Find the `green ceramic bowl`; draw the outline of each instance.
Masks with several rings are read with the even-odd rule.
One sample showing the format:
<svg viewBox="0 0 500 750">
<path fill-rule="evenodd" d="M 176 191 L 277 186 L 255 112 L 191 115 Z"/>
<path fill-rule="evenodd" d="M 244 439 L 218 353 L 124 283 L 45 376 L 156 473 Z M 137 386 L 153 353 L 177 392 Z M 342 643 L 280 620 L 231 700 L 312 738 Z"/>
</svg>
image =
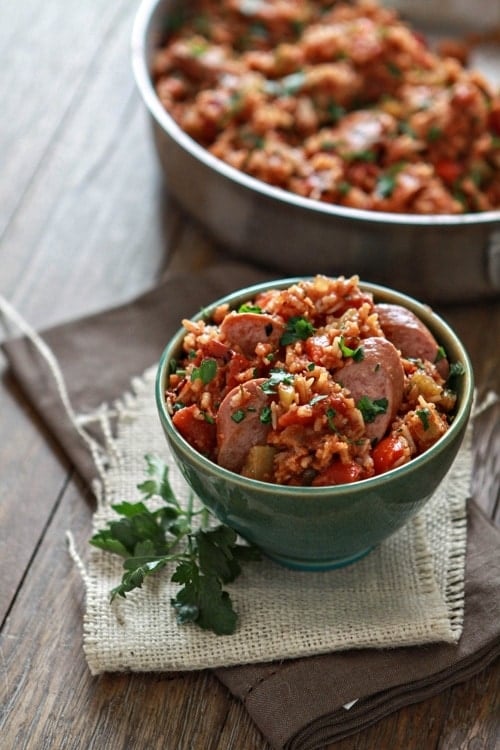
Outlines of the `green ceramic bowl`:
<svg viewBox="0 0 500 750">
<path fill-rule="evenodd" d="M 235 529 L 240 535 L 260 548 L 265 555 L 286 566 L 301 570 L 323 570 L 347 565 L 359 559 L 401 527 L 425 505 L 448 471 L 460 447 L 470 415 L 473 398 L 473 371 L 467 352 L 453 330 L 428 307 L 407 296 L 377 285 L 361 283 L 363 289 L 372 293 L 376 302 L 388 302 L 401 305 L 413 311 L 428 327 L 446 351 L 450 362 L 461 361 L 466 371 L 460 379 L 456 415 L 448 431 L 426 452 L 408 463 L 381 475 L 350 484 L 325 487 L 301 487 L 276 485 L 243 477 L 220 467 L 193 449 L 174 427 L 166 407 L 164 397 L 170 361 L 179 356 L 185 331 L 181 328 L 167 346 L 160 360 L 156 382 L 156 401 L 161 422 L 167 441 L 185 479 L 202 501 L 222 522 Z M 293 278 L 252 286 L 229 295 L 204 308 L 204 316 L 223 302 L 236 307 L 268 288 L 284 288 L 299 279 Z"/>
</svg>

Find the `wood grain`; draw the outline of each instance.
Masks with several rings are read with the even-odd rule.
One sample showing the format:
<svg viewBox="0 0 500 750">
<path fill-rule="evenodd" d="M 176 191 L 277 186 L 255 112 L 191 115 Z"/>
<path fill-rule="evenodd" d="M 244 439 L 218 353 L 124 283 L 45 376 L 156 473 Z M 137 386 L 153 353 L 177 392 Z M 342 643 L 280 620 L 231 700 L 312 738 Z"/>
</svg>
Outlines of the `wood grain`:
<svg viewBox="0 0 500 750">
<path fill-rule="evenodd" d="M 159 280 L 167 270 L 198 269 L 220 257 L 221 253 L 169 199 L 152 146 L 149 124 L 132 79 L 129 62 L 129 38 L 138 1 L 68 3 L 61 0 L 5 0 L 0 6 L 0 94 L 2 105 L 0 143 L 0 291 L 36 329 L 124 302 Z M 177 750 L 271 750 L 243 708 L 209 672 L 90 676 L 82 648 L 84 586 L 66 548 L 65 532 L 71 529 L 78 549 L 85 559 L 94 500 L 74 476 L 68 461 L 22 396 L 0 356 L 0 622 L 0 745 L 6 748 L 83 750 L 139 748 Z M 405 750 L 494 750 L 499 731 L 500 664 L 426 702 L 402 709 L 366 730 L 329 747 L 338 750 L 400 749 Z M 480 398 L 492 389 L 500 392 L 498 345 L 500 338 L 500 304 L 490 304 L 439 309 L 465 340 L 473 360 Z M 496 407 L 477 418 L 473 495 L 499 524 L 500 407 Z"/>
</svg>

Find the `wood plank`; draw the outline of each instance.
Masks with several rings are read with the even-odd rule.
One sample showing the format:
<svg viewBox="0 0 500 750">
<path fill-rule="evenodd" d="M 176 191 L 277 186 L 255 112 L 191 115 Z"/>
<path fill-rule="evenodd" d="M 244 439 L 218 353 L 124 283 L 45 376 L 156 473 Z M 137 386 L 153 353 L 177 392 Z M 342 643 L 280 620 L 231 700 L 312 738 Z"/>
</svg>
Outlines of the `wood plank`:
<svg viewBox="0 0 500 750">
<path fill-rule="evenodd" d="M 33 177 L 49 147 L 57 138 L 60 126 L 71 107 L 77 103 L 88 74 L 89 62 L 96 56 L 120 17 L 126 14 L 128 18 L 134 10 L 129 3 L 107 3 L 103 0 L 79 3 L 63 3 L 53 0 L 42 3 L 32 0 L 20 3 L 15 0 L 7 0 L 0 5 L 0 42 L 3 63 L 0 69 L 0 95 L 2 103 L 2 127 L 0 131 L 0 150 L 2 169 L 2 179 L 0 185 L 0 236 L 19 207 L 19 201 Z"/>
<path fill-rule="evenodd" d="M 0 289 L 11 297 L 24 314 L 37 321 L 38 326 L 45 325 L 120 302 L 149 286 L 160 274 L 168 258 L 169 236 L 163 231 L 170 222 L 164 218 L 166 200 L 161 188 L 162 180 L 151 142 L 149 125 L 132 78 L 128 50 L 132 10 L 129 6 L 128 14 L 122 14 L 99 57 L 99 64 L 90 62 L 85 86 L 60 128 L 56 138 L 33 174 L 18 211 L 5 230 L 2 244 L 10 260 L 0 268 Z M 57 290 L 49 302 L 44 290 Z"/>
<path fill-rule="evenodd" d="M 0 70 L 3 124 L 0 134 L 0 208 L 3 222 L 0 226 L 0 290 L 35 329 L 118 303 L 153 283 L 169 258 L 169 234 L 179 223 L 166 200 L 149 136 L 149 125 L 132 79 L 128 56 L 130 30 L 135 7 L 130 4 L 83 3 L 73 8 L 53 1 L 46 4 L 26 3 L 32 14 L 2 5 L 0 18 L 12 11 L 12 23 L 0 24 L 0 39 L 10 64 Z M 2 527 L 16 530 L 5 539 L 3 563 L 0 567 L 0 619 L 5 616 L 66 481 L 69 464 L 5 373 L 5 361 L 0 357 L 0 373 L 4 378 L 0 392 L 0 450 L 2 461 L 0 520 Z M 50 108 L 43 102 L 50 91 Z"/>
<path fill-rule="evenodd" d="M 3 716 L 0 725 L 3 746 L 26 750 L 44 747 L 81 748 L 121 747 L 174 748 L 180 750 L 196 747 L 212 750 L 221 747 L 218 738 L 233 699 L 209 672 L 198 672 L 168 675 L 138 675 L 120 674 L 92 677 L 85 662 L 82 647 L 82 619 L 84 604 L 83 584 L 66 548 L 65 533 L 70 528 L 83 557 L 86 551 L 91 521 L 91 504 L 75 484 L 71 483 L 61 500 L 34 559 L 2 634 L 3 682 Z M 254 750 L 265 750 L 261 740 Z"/>
<path fill-rule="evenodd" d="M 68 463 L 32 410 L 22 399 L 16 385 L 9 379 L 5 378 L 0 389 L 0 459 L 1 471 L 0 494 L 0 528 L 4 531 L 2 535 L 0 575 L 0 623 L 4 620 L 29 565 L 33 554 L 44 532 L 56 500 L 64 485 L 68 471 Z"/>
</svg>

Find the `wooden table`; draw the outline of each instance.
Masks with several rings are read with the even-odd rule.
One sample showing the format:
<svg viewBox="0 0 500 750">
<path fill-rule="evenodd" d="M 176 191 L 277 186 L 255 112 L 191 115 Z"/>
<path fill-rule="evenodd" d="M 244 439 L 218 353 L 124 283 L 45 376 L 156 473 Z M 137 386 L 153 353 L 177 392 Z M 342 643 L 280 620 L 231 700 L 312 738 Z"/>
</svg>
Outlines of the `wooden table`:
<svg viewBox="0 0 500 750">
<path fill-rule="evenodd" d="M 156 282 L 168 268 L 198 267 L 218 253 L 168 200 L 151 144 L 146 116 L 134 86 L 129 66 L 129 41 L 136 0 L 66 2 L 62 0 L 4 0 L 0 8 L 1 89 L 0 162 L 0 290 L 37 329 L 123 302 Z M 0 390 L 0 608 L 2 624 L 0 697 L 2 708 L 0 745 L 7 749 L 38 748 L 134 748 L 270 750 L 240 705 L 210 673 L 90 677 L 82 650 L 83 589 L 66 549 L 65 532 L 71 528 L 79 548 L 84 550 L 89 536 L 93 498 L 15 385 L 2 358 Z M 385 748 L 450 750 L 498 747 L 499 722 L 500 664 L 424 703 L 403 709 L 364 732 L 336 744 L 335 749 Z M 500 304 L 493 302 L 441 310 L 463 337 L 473 358 L 480 395 L 492 388 L 500 392 L 498 344 L 500 337 Z M 499 408 L 482 415 L 477 424 L 474 495 L 489 515 L 499 520 Z"/>
</svg>

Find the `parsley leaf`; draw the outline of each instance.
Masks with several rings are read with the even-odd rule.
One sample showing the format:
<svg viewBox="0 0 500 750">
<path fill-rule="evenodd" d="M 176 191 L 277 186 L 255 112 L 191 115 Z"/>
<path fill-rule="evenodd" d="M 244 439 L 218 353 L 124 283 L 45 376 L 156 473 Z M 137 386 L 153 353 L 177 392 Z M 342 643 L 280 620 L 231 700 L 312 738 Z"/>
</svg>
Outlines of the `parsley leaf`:
<svg viewBox="0 0 500 750">
<path fill-rule="evenodd" d="M 395 188 L 396 183 L 396 179 L 394 175 L 390 174 L 386 174 L 379 177 L 376 184 L 376 194 L 382 198 L 386 198 L 391 196 Z"/>
<path fill-rule="evenodd" d="M 429 411 L 427 408 L 423 408 L 416 411 L 416 414 L 419 418 L 423 426 L 424 431 L 429 429 Z"/>
<path fill-rule="evenodd" d="M 272 415 L 271 408 L 269 405 L 265 405 L 262 409 L 259 416 L 260 422 L 264 424 L 268 424 L 271 423 L 272 419 Z"/>
<path fill-rule="evenodd" d="M 219 634 L 233 634 L 238 620 L 229 595 L 221 586 L 235 580 L 241 572 L 241 562 L 261 559 L 255 547 L 238 544 L 236 531 L 222 524 L 208 529 L 209 512 L 205 507 L 194 511 L 192 495 L 184 508 L 175 497 L 168 478 L 168 466 L 158 457 L 146 455 L 148 478 L 137 486 L 144 498 L 136 502 L 125 501 L 112 506 L 119 518 L 110 522 L 90 539 L 91 544 L 103 550 L 124 557 L 124 571 L 120 584 L 111 590 L 111 601 L 117 596 L 126 597 L 127 593 L 142 586 L 144 579 L 171 564 L 177 564 L 170 580 L 183 585 L 171 603 L 177 614 L 179 624 L 190 622 Z M 154 496 L 165 503 L 152 511 L 145 502 Z M 196 531 L 193 527 L 193 519 L 199 515 L 202 523 Z"/>
<path fill-rule="evenodd" d="M 388 405 L 388 400 L 385 398 L 371 400 L 368 396 L 362 396 L 355 405 L 361 412 L 365 423 L 370 423 L 374 421 L 379 414 L 386 413 Z"/>
<path fill-rule="evenodd" d="M 437 363 L 443 359 L 445 359 L 447 356 L 446 352 L 443 346 L 439 346 L 436 355 L 434 362 L 435 363 Z"/>
<path fill-rule="evenodd" d="M 339 347 L 342 353 L 343 357 L 348 358 L 352 358 L 356 362 L 361 362 L 364 358 L 364 350 L 362 346 L 358 346 L 355 350 L 349 347 L 344 343 L 344 338 L 342 335 L 339 340 Z"/>
<path fill-rule="evenodd" d="M 231 414 L 231 418 L 234 422 L 238 423 L 242 421 L 245 417 L 245 412 L 243 409 L 239 409 L 237 410 Z"/>
<path fill-rule="evenodd" d="M 327 418 L 328 425 L 331 431 L 338 434 L 338 430 L 334 422 L 334 419 L 337 413 L 335 409 L 331 408 L 328 408 L 325 413 Z"/>
<path fill-rule="evenodd" d="M 253 305 L 250 303 L 244 303 L 238 307 L 238 313 L 246 313 L 250 312 L 251 313 L 262 314 L 262 309 L 261 307 L 257 305 Z"/>
<path fill-rule="evenodd" d="M 293 343 L 298 340 L 305 340 L 313 334 L 315 330 L 311 322 L 301 316 L 293 316 L 287 321 L 284 333 L 280 339 L 280 344 L 284 346 Z"/>
<path fill-rule="evenodd" d="M 281 369 L 275 369 L 270 371 L 270 377 L 264 382 L 260 386 L 264 393 L 271 394 L 276 393 L 276 387 L 281 383 L 287 385 L 291 385 L 293 382 L 294 376 L 286 371 Z"/>
<path fill-rule="evenodd" d="M 191 383 L 198 379 L 200 379 L 205 385 L 209 383 L 215 377 L 217 369 L 217 363 L 215 359 L 207 358 L 203 359 L 199 367 L 193 368 L 191 375 Z"/>
</svg>

